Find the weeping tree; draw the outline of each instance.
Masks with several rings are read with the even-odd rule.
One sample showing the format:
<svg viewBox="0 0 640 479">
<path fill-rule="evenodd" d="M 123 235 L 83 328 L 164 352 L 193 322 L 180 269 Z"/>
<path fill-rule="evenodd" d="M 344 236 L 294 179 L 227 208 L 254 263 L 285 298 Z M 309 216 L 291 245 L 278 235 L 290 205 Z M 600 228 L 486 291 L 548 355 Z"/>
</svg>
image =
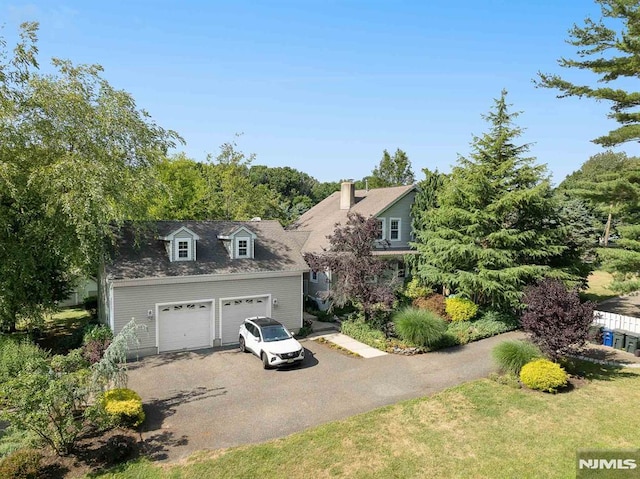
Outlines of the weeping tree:
<svg viewBox="0 0 640 479">
<path fill-rule="evenodd" d="M 97 65 L 74 65 L 68 61 L 54 58 L 51 62 L 54 73 L 45 75 L 39 72 L 37 57 L 37 23 L 23 23 L 21 27 L 21 38 L 12 52 L 7 49 L 5 40 L 0 39 L 0 324 L 11 330 L 19 318 L 37 320 L 58 301 L 65 298 L 74 279 L 81 274 L 95 274 L 115 227 L 124 220 L 144 218 L 151 200 L 159 189 L 153 168 L 180 139 L 178 135 L 155 124 L 146 111 L 138 109 L 132 96 L 111 86 L 102 76 L 102 68 Z"/>
<path fill-rule="evenodd" d="M 326 297 L 338 306 L 343 306 L 350 301 L 360 308 L 366 320 L 371 319 L 374 311 L 377 307 L 390 308 L 395 298 L 393 290 L 393 281 L 386 281 L 383 276 L 387 266 L 381 259 L 372 255 L 372 248 L 375 241 L 380 236 L 380 227 L 375 217 L 364 218 L 361 214 L 350 212 L 344 225 L 337 224 L 333 235 L 328 237 L 330 245 L 328 251 L 318 254 L 307 252 L 304 256 L 310 268 L 315 271 L 331 271 L 332 281 L 331 287 Z"/>
</svg>

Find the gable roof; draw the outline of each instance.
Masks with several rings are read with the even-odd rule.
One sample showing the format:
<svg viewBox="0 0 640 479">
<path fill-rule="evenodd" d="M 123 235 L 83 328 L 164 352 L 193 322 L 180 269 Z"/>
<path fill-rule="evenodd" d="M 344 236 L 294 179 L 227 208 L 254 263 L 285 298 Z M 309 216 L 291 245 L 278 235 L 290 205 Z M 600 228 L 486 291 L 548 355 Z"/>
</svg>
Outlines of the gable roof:
<svg viewBox="0 0 640 479">
<path fill-rule="evenodd" d="M 197 275 L 272 272 L 288 271 L 295 272 L 309 270 L 300 251 L 300 244 L 295 235 L 285 231 L 278 221 L 233 222 L 229 221 L 156 221 L 158 222 L 128 223 L 118 232 L 113 259 L 106 267 L 107 276 L 111 279 L 124 279 Z M 198 236 L 196 261 L 170 261 L 163 238 L 184 226 Z M 240 259 L 231 259 L 223 241 L 217 238 L 219 234 L 235 231 L 239 227 L 245 227 L 256 234 L 254 258 Z"/>
<path fill-rule="evenodd" d="M 372 189 L 355 191 L 355 204 L 348 210 L 340 209 L 340 191 L 334 193 L 307 211 L 294 223 L 288 228 L 294 231 L 307 232 L 308 236 L 302 247 L 302 252 L 319 252 L 327 248 L 329 244 L 327 236 L 333 234 L 337 223 L 345 224 L 347 220 L 347 213 L 352 212 L 359 213 L 365 217 L 376 216 L 416 189 L 415 185 Z"/>
<path fill-rule="evenodd" d="M 183 232 L 185 232 L 190 235 L 193 239 L 198 240 L 201 238 L 195 233 L 188 228 L 184 226 L 180 226 L 179 228 L 175 230 L 170 232 L 165 236 L 160 239 L 162 239 L 166 241 L 172 241 L 177 234 Z"/>
</svg>

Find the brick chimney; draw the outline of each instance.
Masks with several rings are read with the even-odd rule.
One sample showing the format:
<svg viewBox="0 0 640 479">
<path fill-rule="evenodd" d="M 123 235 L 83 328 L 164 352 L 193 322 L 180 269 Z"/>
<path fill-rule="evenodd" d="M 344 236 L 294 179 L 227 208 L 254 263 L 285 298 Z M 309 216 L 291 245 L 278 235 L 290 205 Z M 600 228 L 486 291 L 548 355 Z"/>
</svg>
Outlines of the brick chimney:
<svg viewBox="0 0 640 479">
<path fill-rule="evenodd" d="M 341 184 L 340 203 L 340 210 L 349 210 L 355 203 L 355 188 L 353 182 L 344 182 Z"/>
</svg>

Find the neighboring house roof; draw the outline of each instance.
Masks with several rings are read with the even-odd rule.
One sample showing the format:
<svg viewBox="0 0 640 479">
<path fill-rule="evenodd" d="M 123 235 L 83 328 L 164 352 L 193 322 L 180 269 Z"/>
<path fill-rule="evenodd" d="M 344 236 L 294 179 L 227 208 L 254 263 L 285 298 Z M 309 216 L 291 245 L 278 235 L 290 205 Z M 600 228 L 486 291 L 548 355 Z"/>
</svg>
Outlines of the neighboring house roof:
<svg viewBox="0 0 640 479">
<path fill-rule="evenodd" d="M 157 221 L 124 225 L 118 236 L 113 259 L 106 267 L 106 273 L 112 279 L 124 279 L 196 275 L 289 271 L 305 271 L 309 269 L 302 256 L 296 235 L 284 230 L 278 221 L 247 221 L 243 222 L 221 221 Z M 201 238 L 196 242 L 196 261 L 170 261 L 163 238 L 184 226 Z M 243 226 L 256 234 L 254 258 L 231 259 L 218 235 L 228 235 Z"/>
<path fill-rule="evenodd" d="M 355 191 L 355 204 L 349 209 L 340 209 L 340 203 L 341 191 L 336 192 L 329 196 L 306 212 L 293 224 L 289 228 L 295 231 L 308 233 L 308 237 L 302 248 L 302 252 L 320 252 L 328 248 L 329 244 L 327 236 L 332 235 L 337 224 L 346 224 L 348 212 L 353 212 L 361 214 L 365 217 L 376 216 L 394 204 L 410 192 L 415 190 L 415 185 L 404 186 Z"/>
</svg>

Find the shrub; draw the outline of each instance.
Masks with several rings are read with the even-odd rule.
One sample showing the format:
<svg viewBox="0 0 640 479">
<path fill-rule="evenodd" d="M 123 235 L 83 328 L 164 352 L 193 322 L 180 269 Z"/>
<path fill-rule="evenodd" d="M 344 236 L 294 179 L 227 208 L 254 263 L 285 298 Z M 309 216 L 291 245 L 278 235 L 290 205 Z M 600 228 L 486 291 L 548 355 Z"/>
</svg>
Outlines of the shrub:
<svg viewBox="0 0 640 479">
<path fill-rule="evenodd" d="M 464 344 L 493 336 L 516 329 L 515 325 L 492 319 L 486 319 L 484 317 L 475 321 L 460 321 L 448 323 L 447 334 L 455 338 L 458 344 Z"/>
<path fill-rule="evenodd" d="M 344 334 L 372 347 L 384 350 L 386 349 L 386 338 L 383 332 L 374 328 L 363 320 L 358 318 L 354 318 L 342 322 L 341 327 L 341 332 Z"/>
<path fill-rule="evenodd" d="M 111 419 L 114 425 L 121 426 L 129 426 L 136 427 L 144 422 L 145 416 L 140 396 L 134 390 L 123 388 L 117 388 L 105 392 L 102 396 L 101 403 L 105 411 Z"/>
<path fill-rule="evenodd" d="M 467 321 L 475 317 L 478 311 L 478 306 L 472 301 L 464 298 L 450 297 L 445 300 L 445 308 L 446 312 L 452 321 Z"/>
<path fill-rule="evenodd" d="M 439 342 L 447 329 L 447 325 L 444 320 L 431 311 L 412 308 L 405 308 L 394 315 L 393 321 L 395 325 L 396 331 L 400 338 L 414 345 L 419 346 L 430 347 Z"/>
<path fill-rule="evenodd" d="M 581 303 L 577 290 L 569 290 L 560 280 L 546 279 L 527 289 L 523 301 L 526 306 L 521 318 L 522 327 L 529 334 L 532 341 L 552 360 L 556 361 L 584 344 L 587 338 L 589 329 L 593 322 L 593 314 L 594 306 L 592 302 Z"/>
<path fill-rule="evenodd" d="M 83 354 L 85 359 L 91 364 L 95 364 L 103 357 L 104 353 L 113 339 L 113 334 L 110 328 L 105 325 L 89 325 L 85 330 L 83 338 Z"/>
<path fill-rule="evenodd" d="M 433 312 L 439 316 L 448 320 L 448 316 L 446 312 L 445 302 L 445 298 L 443 295 L 436 293 L 432 293 L 426 297 L 418 298 L 413 301 L 413 306 L 419 309 L 429 310 Z"/>
<path fill-rule="evenodd" d="M 5 382 L 12 378 L 16 377 L 20 372 L 29 371 L 41 363 L 41 361 L 47 358 L 48 353 L 36 345 L 25 339 L 18 341 L 6 336 L 0 336 L 0 383 Z"/>
<path fill-rule="evenodd" d="M 568 380 L 568 376 L 564 369 L 558 364 L 546 359 L 539 359 L 528 363 L 523 366 L 520 372 L 520 379 L 524 385 L 531 389 L 555 393 L 560 388 L 566 386 Z"/>
<path fill-rule="evenodd" d="M 41 475 L 41 462 L 43 458 L 41 453 L 32 449 L 22 449 L 14 452 L 0 461 L 0 477 L 4 478 L 23 479 L 38 479 Z"/>
<path fill-rule="evenodd" d="M 95 317 L 97 315 L 98 305 L 98 297 L 96 296 L 89 296 L 83 300 L 83 306 L 91 315 Z"/>
<path fill-rule="evenodd" d="M 511 373 L 518 375 L 524 365 L 538 358 L 542 358 L 542 354 L 538 347 L 529 342 L 521 341 L 505 341 L 495 346 L 492 352 L 492 356 L 502 371 Z"/>
<path fill-rule="evenodd" d="M 426 297 L 432 292 L 431 289 L 421 285 L 417 277 L 413 279 L 407 283 L 404 293 L 408 298 L 415 299 Z"/>
<path fill-rule="evenodd" d="M 84 358 L 82 349 L 74 349 L 66 355 L 54 355 L 51 359 L 50 365 L 53 370 L 60 373 L 60 372 L 69 373 L 78 371 L 89 366 L 89 362 Z"/>
</svg>

